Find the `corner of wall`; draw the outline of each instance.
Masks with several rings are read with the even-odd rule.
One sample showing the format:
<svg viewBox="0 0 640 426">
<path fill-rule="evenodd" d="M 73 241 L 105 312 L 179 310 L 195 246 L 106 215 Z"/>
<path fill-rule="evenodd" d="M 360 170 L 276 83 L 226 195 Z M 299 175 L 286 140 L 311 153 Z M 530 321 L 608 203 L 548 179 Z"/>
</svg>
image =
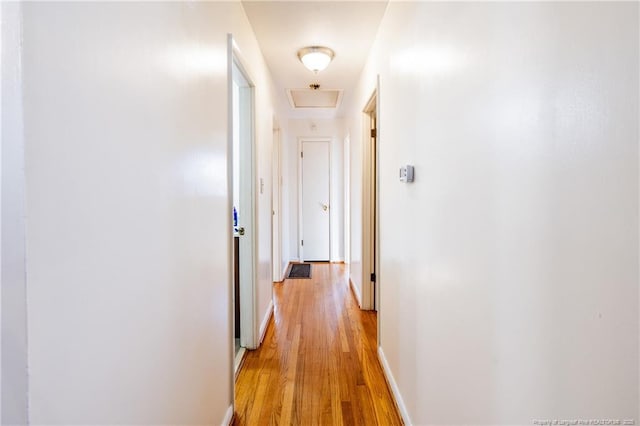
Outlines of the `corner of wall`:
<svg viewBox="0 0 640 426">
<path fill-rule="evenodd" d="M 357 301 L 359 307 L 362 308 L 361 294 L 360 293 L 358 288 L 354 284 L 351 278 L 349 278 L 349 284 Z"/>
<path fill-rule="evenodd" d="M 274 309 L 273 301 L 271 300 L 267 309 L 267 311 L 261 323 L 259 330 L 259 345 L 261 345 L 264 339 L 269 322 L 270 319 L 273 313 L 273 307 Z"/>
<path fill-rule="evenodd" d="M 405 425 L 409 426 L 412 425 L 412 422 L 407 409 L 405 405 L 401 394 L 398 386 L 395 380 L 388 363 L 384 354 L 383 348 L 380 345 L 378 348 L 378 357 L 381 365 L 388 385 L 393 395 L 394 401 L 399 412 Z"/>
<path fill-rule="evenodd" d="M 290 263 L 290 261 L 288 260 L 283 260 L 282 271 L 283 282 L 286 278 L 286 272 L 289 267 Z"/>
<path fill-rule="evenodd" d="M 222 422 L 221 421 L 221 426 L 231 426 L 232 422 L 234 418 L 234 406 L 233 404 L 228 407 L 228 408 L 225 414 L 225 416 Z"/>
</svg>

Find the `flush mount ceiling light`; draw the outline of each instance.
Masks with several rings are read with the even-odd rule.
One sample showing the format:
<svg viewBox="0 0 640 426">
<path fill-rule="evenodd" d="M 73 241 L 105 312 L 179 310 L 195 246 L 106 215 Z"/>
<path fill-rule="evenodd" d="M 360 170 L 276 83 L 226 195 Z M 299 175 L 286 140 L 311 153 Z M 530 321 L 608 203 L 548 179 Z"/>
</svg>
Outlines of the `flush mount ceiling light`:
<svg viewBox="0 0 640 426">
<path fill-rule="evenodd" d="M 300 49 L 297 53 L 299 59 L 305 66 L 307 68 L 315 73 L 324 70 L 330 63 L 334 56 L 333 50 L 327 47 L 317 46 L 311 46 Z"/>
</svg>

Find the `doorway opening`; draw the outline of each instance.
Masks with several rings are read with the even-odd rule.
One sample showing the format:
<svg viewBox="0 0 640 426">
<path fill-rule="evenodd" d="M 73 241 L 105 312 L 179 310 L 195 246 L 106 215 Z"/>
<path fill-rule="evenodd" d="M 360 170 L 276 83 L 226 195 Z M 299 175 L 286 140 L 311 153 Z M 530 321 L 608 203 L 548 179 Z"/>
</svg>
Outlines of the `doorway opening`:
<svg viewBox="0 0 640 426">
<path fill-rule="evenodd" d="M 300 260 L 307 261 L 329 262 L 331 258 L 331 230 L 330 207 L 330 166 L 331 156 L 330 149 L 331 141 L 327 139 L 304 138 L 299 141 L 300 149 L 299 218 L 299 233 L 300 237 L 299 246 Z"/>
<path fill-rule="evenodd" d="M 362 309 L 378 311 L 379 307 L 379 290 L 380 286 L 379 261 L 379 213 L 378 154 L 379 150 L 378 131 L 378 90 L 376 89 L 363 109 L 364 145 L 364 155 L 363 204 L 363 292 Z"/>
<path fill-rule="evenodd" d="M 234 350 L 233 354 L 234 364 L 234 371 L 238 371 L 246 349 L 253 349 L 257 348 L 255 328 L 255 284 L 257 280 L 256 273 L 256 223 L 255 200 L 256 196 L 255 177 L 254 94 L 254 86 L 235 49 L 232 37 L 229 35 L 228 43 L 229 77 L 228 82 L 229 104 L 229 127 L 231 131 L 229 136 L 230 174 L 229 178 L 231 193 L 229 210 L 233 212 L 233 229 L 231 258 L 232 262 L 233 286 L 232 296 L 234 311 L 233 330 Z"/>
</svg>

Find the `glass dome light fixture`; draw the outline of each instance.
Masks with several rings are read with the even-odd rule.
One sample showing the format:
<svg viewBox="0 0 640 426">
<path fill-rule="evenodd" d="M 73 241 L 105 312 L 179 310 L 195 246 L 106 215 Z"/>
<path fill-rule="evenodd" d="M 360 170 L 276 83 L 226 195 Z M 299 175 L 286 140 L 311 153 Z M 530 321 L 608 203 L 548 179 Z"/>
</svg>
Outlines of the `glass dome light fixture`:
<svg viewBox="0 0 640 426">
<path fill-rule="evenodd" d="M 317 74 L 318 72 L 323 70 L 327 67 L 334 57 L 334 51 L 328 47 L 318 46 L 309 46 L 298 50 L 297 55 L 300 60 L 305 66 L 307 68 Z"/>
</svg>

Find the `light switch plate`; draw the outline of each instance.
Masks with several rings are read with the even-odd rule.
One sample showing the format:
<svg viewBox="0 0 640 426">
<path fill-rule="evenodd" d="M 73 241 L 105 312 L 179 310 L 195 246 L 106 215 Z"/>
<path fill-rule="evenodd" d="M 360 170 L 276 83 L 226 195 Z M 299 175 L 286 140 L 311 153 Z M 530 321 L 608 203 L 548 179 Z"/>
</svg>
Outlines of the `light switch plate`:
<svg viewBox="0 0 640 426">
<path fill-rule="evenodd" d="M 407 165 L 400 168 L 400 181 L 409 183 L 414 181 L 414 167 L 410 165 Z"/>
</svg>

